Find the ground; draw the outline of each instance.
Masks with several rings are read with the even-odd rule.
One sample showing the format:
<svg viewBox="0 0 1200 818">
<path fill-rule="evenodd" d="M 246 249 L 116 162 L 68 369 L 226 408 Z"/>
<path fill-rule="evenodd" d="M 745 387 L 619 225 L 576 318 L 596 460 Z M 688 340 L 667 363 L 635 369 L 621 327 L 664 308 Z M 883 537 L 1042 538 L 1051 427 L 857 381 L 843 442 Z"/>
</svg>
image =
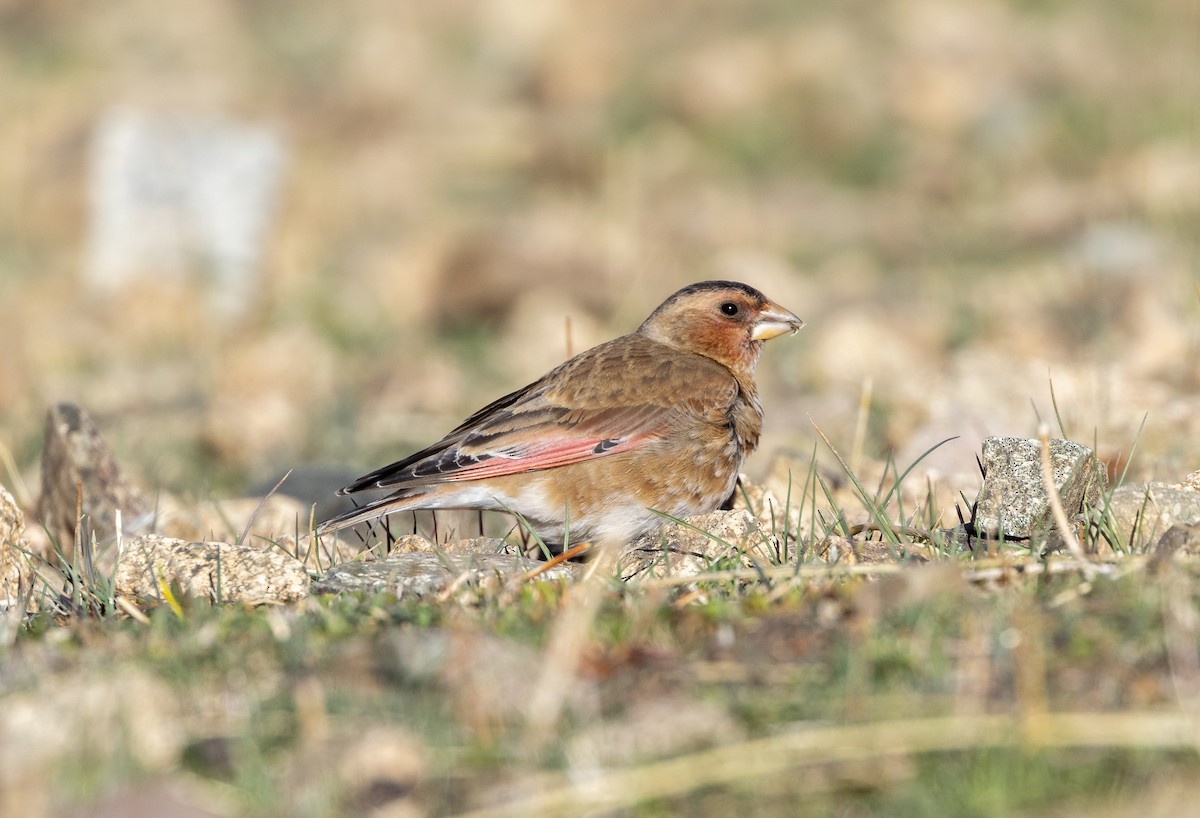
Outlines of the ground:
<svg viewBox="0 0 1200 818">
<path fill-rule="evenodd" d="M 1179 481 L 1200 467 L 1199 61 L 1196 7 L 1169 1 L 1094 4 L 896 0 L 847 8 L 821 3 L 384 3 L 186 3 L 167 13 L 149 0 L 124 0 L 82 15 L 71 2 L 0 4 L 0 60 L 5 112 L 0 129 L 0 482 L 33 511 L 46 407 L 62 399 L 85 405 L 139 485 L 195 503 L 263 493 L 287 470 L 357 474 L 404 455 L 575 351 L 629 330 L 678 285 L 719 276 L 753 284 L 809 322 L 798 336 L 771 342 L 760 370 L 767 434 L 747 473 L 783 497 L 789 481 L 821 497 L 820 474 L 853 524 L 875 519 L 846 475 L 886 492 L 913 462 L 885 517 L 924 530 L 955 524 L 980 487 L 975 457 L 985 435 L 1036 436 L 1039 424 L 1098 451 L 1116 482 Z M 862 561 L 832 563 L 813 517 L 780 575 L 607 586 L 559 733 L 531 738 L 523 705 L 536 661 L 566 594 L 557 584 L 470 592 L 437 601 L 348 595 L 251 610 L 182 600 L 179 607 L 8 622 L 0 652 L 4 747 L 27 766 L 0 765 L 0 791 L 27 814 L 73 815 L 108 798 L 179 798 L 221 815 L 362 815 L 370 803 L 443 815 L 513 803 L 513 812 L 574 814 L 588 797 L 637 814 L 1129 814 L 1177 814 L 1195 798 L 1196 736 L 1174 729 L 1196 707 L 1196 570 L 1186 554 L 1151 569 L 1147 543 L 1094 555 L 1113 570 L 1010 571 L 1005 561 L 1041 564 L 1018 545 L 987 554 L 923 543 L 914 565 L 877 532 Z M 262 126 L 283 145 L 283 171 L 250 295 L 231 313 L 204 297 L 206 269 L 174 285 L 159 273 L 110 293 L 92 287 L 94 132 L 107 113 L 120 107 Z"/>
</svg>

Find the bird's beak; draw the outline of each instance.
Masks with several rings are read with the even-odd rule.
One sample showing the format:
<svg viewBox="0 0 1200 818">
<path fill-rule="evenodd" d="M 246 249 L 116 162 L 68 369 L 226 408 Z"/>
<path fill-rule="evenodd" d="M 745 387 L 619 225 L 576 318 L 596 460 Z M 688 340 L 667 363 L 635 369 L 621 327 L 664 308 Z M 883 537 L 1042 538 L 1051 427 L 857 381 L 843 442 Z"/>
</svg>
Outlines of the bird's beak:
<svg viewBox="0 0 1200 818">
<path fill-rule="evenodd" d="M 805 325 L 804 321 L 789 311 L 773 303 L 769 302 L 760 313 L 751 333 L 752 340 L 767 340 L 786 333 L 794 334 Z"/>
</svg>

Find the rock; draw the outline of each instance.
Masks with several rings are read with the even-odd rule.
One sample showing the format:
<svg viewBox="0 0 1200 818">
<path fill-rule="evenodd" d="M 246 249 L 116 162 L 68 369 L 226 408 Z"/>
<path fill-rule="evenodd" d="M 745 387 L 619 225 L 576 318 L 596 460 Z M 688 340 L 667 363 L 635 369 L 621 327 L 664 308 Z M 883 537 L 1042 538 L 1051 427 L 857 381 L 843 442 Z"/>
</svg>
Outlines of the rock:
<svg viewBox="0 0 1200 818">
<path fill-rule="evenodd" d="M 1075 250 L 1078 260 L 1087 268 L 1106 275 L 1119 274 L 1137 270 L 1153 270 L 1160 265 L 1165 251 L 1155 233 L 1135 223 L 1125 222 L 1102 222 L 1089 224 L 1078 239 Z"/>
<path fill-rule="evenodd" d="M 536 569 L 545 563 L 514 555 L 478 553 L 418 553 L 395 555 L 369 562 L 345 563 L 332 568 L 312 586 L 313 593 L 335 593 L 359 591 L 370 593 L 392 593 L 399 597 L 408 595 L 422 597 L 437 594 L 453 586 L 490 587 Z M 564 564 L 549 569 L 538 575 L 538 579 L 544 581 L 566 580 L 574 577 L 576 567 Z"/>
<path fill-rule="evenodd" d="M 405 534 L 396 538 L 393 542 L 386 546 L 386 554 L 395 555 L 407 553 L 437 553 L 438 547 L 430 540 L 418 534 Z"/>
<path fill-rule="evenodd" d="M 227 318 L 247 312 L 261 271 L 260 261 L 273 214 L 285 156 L 280 138 L 268 129 L 199 116 L 167 115 L 124 107 L 106 112 L 98 125 L 93 145 L 90 234 L 87 275 L 94 290 L 116 291 L 138 278 L 200 280 L 210 284 L 208 302 L 216 311 Z"/>
<path fill-rule="evenodd" d="M 30 551 L 23 538 L 25 524 L 23 515 L 12 496 L 4 487 L 0 485 L 0 631 L 2 631 L 3 613 L 18 603 L 31 577 L 32 568 L 25 552 Z"/>
<path fill-rule="evenodd" d="M 1123 546 L 1136 550 L 1142 550 L 1156 541 L 1174 526 L 1192 526 L 1200 524 L 1200 480 L 1196 479 L 1199 474 L 1195 472 L 1178 484 L 1155 482 L 1127 485 L 1116 489 L 1111 496 L 1108 509 Z"/>
<path fill-rule="evenodd" d="M 116 511 L 121 511 L 122 536 L 132 537 L 150 530 L 154 521 L 154 506 L 123 474 L 113 453 L 84 409 L 72 403 L 58 403 L 47 411 L 42 467 L 42 493 L 37 514 L 54 541 L 68 560 L 73 559 L 80 508 L 86 519 L 86 529 L 79 534 L 87 542 L 93 535 L 102 555 L 107 556 L 116 534 Z"/>
<path fill-rule="evenodd" d="M 684 575 L 697 575 L 716 569 L 747 568 L 774 561 L 775 540 L 758 519 L 746 509 L 719 511 L 687 518 L 684 525 L 669 522 L 659 532 L 644 536 L 627 547 L 620 556 L 620 575 L 625 579 L 648 573 L 653 576 Z"/>
<path fill-rule="evenodd" d="M 238 602 L 248 604 L 264 604 L 290 601 L 307 596 L 310 581 L 303 565 L 292 557 L 275 550 L 217 542 L 193 542 L 147 534 L 124 544 L 117 568 L 115 594 L 143 600 L 160 600 L 159 581 L 179 586 L 185 595 L 218 602 Z"/>
<path fill-rule="evenodd" d="M 1005 437 L 989 437 L 983 443 L 984 482 L 974 506 L 972 523 L 977 534 L 991 538 L 1028 539 L 1053 528 L 1053 514 L 1042 476 L 1040 440 Z M 1091 450 L 1071 441 L 1056 439 L 1049 442 L 1055 485 L 1067 515 L 1072 518 L 1098 501 L 1105 484 L 1104 473 Z"/>
</svg>

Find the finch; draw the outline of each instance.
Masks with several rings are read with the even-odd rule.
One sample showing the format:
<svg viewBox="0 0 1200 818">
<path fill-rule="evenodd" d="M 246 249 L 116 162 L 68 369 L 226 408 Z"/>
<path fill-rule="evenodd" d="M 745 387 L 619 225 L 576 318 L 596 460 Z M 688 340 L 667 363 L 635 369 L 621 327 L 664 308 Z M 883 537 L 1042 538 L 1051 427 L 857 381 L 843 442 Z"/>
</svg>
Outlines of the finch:
<svg viewBox="0 0 1200 818">
<path fill-rule="evenodd" d="M 385 488 L 391 493 L 327 520 L 316 529 L 320 536 L 378 517 L 421 509 L 475 509 L 517 513 L 546 544 L 594 542 L 627 543 L 658 527 L 662 514 L 683 517 L 715 511 L 733 492 L 744 460 L 758 446 L 763 416 L 754 376 L 765 340 L 801 329 L 805 322 L 748 285 L 729 281 L 706 281 L 686 286 L 669 297 L 633 332 L 577 354 L 532 383 L 481 408 L 432 446 L 368 474 L 336 492 L 342 495 Z"/>
</svg>

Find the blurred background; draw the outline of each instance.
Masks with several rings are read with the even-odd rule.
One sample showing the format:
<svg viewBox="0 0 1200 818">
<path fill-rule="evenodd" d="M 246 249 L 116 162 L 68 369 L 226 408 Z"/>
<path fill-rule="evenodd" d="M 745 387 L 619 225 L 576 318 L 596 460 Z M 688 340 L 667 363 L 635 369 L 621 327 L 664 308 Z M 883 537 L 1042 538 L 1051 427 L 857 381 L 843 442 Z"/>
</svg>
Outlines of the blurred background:
<svg viewBox="0 0 1200 818">
<path fill-rule="evenodd" d="M 762 472 L 776 450 L 812 452 L 818 425 L 839 448 L 905 466 L 941 438 L 962 436 L 926 461 L 935 475 L 972 474 L 984 434 L 1030 435 L 1057 410 L 1070 437 L 1110 453 L 1138 450 L 1130 469 L 1139 478 L 1175 479 L 1200 466 L 1200 48 L 1200 5 L 1186 0 L 1071 2 L 912 0 L 841 2 L 607 0 L 600 2 L 209 0 L 202 2 L 0 0 L 0 437 L 25 483 L 35 487 L 46 405 L 75 400 L 90 410 L 123 461 L 149 486 L 196 498 L 241 493 L 296 466 L 372 469 L 438 436 L 482 404 L 529 381 L 573 352 L 633 329 L 673 289 L 701 278 L 735 278 L 756 286 L 809 321 L 802 334 L 770 344 L 759 376 L 768 415 L 764 450 L 749 467 Z"/>
</svg>

